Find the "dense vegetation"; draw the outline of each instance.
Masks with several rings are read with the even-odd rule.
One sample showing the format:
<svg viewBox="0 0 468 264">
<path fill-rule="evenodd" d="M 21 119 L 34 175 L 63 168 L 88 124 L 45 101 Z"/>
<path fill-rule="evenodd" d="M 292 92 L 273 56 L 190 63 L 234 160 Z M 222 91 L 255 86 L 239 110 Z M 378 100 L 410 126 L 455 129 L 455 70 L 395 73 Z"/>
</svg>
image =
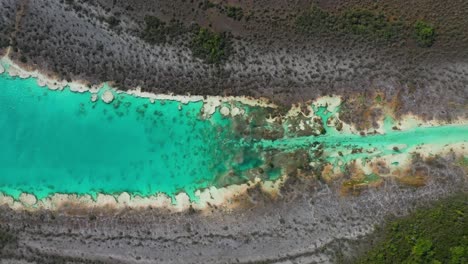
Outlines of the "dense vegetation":
<svg viewBox="0 0 468 264">
<path fill-rule="evenodd" d="M 191 48 L 193 55 L 194 56 L 203 60 L 208 63 L 219 63 L 227 59 L 231 52 L 231 48 L 229 36 L 225 33 L 219 33 L 213 32 L 205 28 L 199 28 L 192 39 Z"/>
<path fill-rule="evenodd" d="M 210 64 L 222 62 L 228 58 L 231 52 L 231 48 L 229 35 L 225 33 L 218 33 L 196 25 L 192 27 L 191 31 L 180 23 L 176 21 L 172 21 L 168 24 L 153 16 L 146 16 L 144 20 L 145 22 L 145 27 L 141 37 L 147 42 L 151 44 L 158 44 L 167 42 L 172 39 L 185 33 L 191 32 L 192 37 L 190 43 L 190 48 L 194 57 L 201 59 L 205 62 Z M 184 45 L 187 43 L 184 38 Z"/>
<path fill-rule="evenodd" d="M 336 27 L 336 17 L 318 7 L 314 5 L 308 11 L 304 12 L 297 18 L 296 23 L 297 28 L 301 31 L 305 33 L 324 33 L 333 31 Z"/>
<path fill-rule="evenodd" d="M 146 42 L 153 44 L 157 44 L 167 42 L 171 38 L 179 35 L 185 31 L 184 27 L 182 26 L 180 22 L 176 21 L 172 21 L 168 24 L 162 21 L 158 18 L 154 16 L 146 16 L 144 19 L 145 23 L 145 27 L 143 32 L 141 36 Z"/>
<path fill-rule="evenodd" d="M 345 32 L 349 32 L 353 34 L 360 35 L 369 36 L 376 39 L 380 39 L 391 40 L 397 38 L 399 33 L 401 29 L 401 23 L 398 21 L 390 21 L 384 14 L 380 13 L 375 13 L 368 10 L 362 9 L 353 9 L 346 12 L 338 18 L 341 27 Z"/>
<path fill-rule="evenodd" d="M 424 47 L 428 47 L 432 46 L 435 40 L 435 31 L 434 27 L 423 21 L 419 20 L 415 23 L 414 28 L 414 34 L 416 41 L 418 45 Z"/>
<path fill-rule="evenodd" d="M 365 9 L 350 9 L 341 13 L 335 14 L 326 11 L 316 6 L 312 7 L 298 16 L 296 20 L 296 27 L 300 32 L 308 34 L 324 33 L 333 34 L 337 33 L 341 34 L 365 37 L 374 40 L 379 40 L 394 41 L 409 37 L 411 32 L 411 26 L 408 22 L 402 21 L 394 17 L 389 17 L 380 12 L 376 12 Z M 435 40 L 435 28 L 423 21 L 417 21 L 414 26 L 413 32 L 413 36 L 418 45 L 424 47 L 431 47 Z"/>
<path fill-rule="evenodd" d="M 144 31 L 142 35 L 142 38 L 146 41 L 153 44 L 158 43 L 165 42 L 166 40 L 167 32 L 167 28 L 166 23 L 162 21 L 156 17 L 152 16 L 146 16 L 144 19 L 145 23 L 145 27 Z"/>
<path fill-rule="evenodd" d="M 305 33 L 341 33 L 369 37 L 375 39 L 382 39 L 389 40 L 397 38 L 401 29 L 401 23 L 398 21 L 390 21 L 383 13 L 377 13 L 364 9 L 352 9 L 337 15 L 325 11 L 316 6 L 312 6 L 310 10 L 302 13 L 296 20 L 296 25 L 299 30 Z"/>
<path fill-rule="evenodd" d="M 468 206 L 468 195 L 464 194 L 452 199 L 440 202 L 430 209 L 422 209 L 405 218 L 397 220 L 389 224 L 383 229 L 377 232 L 383 233 L 384 239 L 363 258 L 357 263 L 370 263 L 374 264 L 383 263 L 444 263 L 457 264 L 468 263 L 468 226 L 467 222 Z"/>
</svg>

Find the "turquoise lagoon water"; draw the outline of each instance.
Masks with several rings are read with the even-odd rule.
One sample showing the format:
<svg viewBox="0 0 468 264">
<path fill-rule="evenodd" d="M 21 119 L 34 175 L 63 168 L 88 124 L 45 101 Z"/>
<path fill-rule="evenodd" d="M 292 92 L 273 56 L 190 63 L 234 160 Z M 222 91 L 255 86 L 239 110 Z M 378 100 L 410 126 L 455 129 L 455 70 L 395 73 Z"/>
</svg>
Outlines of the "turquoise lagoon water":
<svg viewBox="0 0 468 264">
<path fill-rule="evenodd" d="M 208 118 L 201 118 L 202 101 L 183 105 L 175 101 L 157 101 L 153 104 L 147 99 L 116 93 L 116 98 L 110 105 L 100 101 L 90 102 L 91 93 L 75 93 L 68 90 L 54 91 L 38 86 L 36 80 L 15 78 L 2 73 L 0 80 L 0 192 L 17 198 L 23 192 L 34 194 L 39 199 L 55 193 L 89 194 L 94 196 L 98 193 L 117 194 L 125 191 L 133 195 L 147 196 L 157 193 L 164 193 L 172 197 L 180 191 L 187 192 L 192 199 L 197 200 L 193 193 L 198 189 L 247 181 L 247 172 L 263 165 L 263 153 L 268 150 L 291 151 L 302 148 L 310 150 L 312 156 L 318 141 L 324 147 L 328 162 L 335 162 L 395 153 L 391 146 L 404 143 L 408 148 L 426 143 L 449 143 L 467 141 L 468 125 L 457 126 L 423 127 L 407 131 L 390 131 L 383 135 L 365 136 L 342 134 L 328 127 L 326 136 L 287 138 L 276 140 L 246 140 L 234 131 L 232 120 L 221 116 L 218 112 Z M 348 151 L 353 148 L 360 148 L 365 151 L 338 156 L 337 151 Z M 325 119 L 330 115 L 322 108 L 317 112 Z M 276 169 L 271 172 L 270 178 L 278 177 L 281 171 Z"/>
<path fill-rule="evenodd" d="M 180 103 L 173 101 L 161 101 L 151 104 L 148 99 L 139 98 L 127 95 L 118 95 L 111 104 L 106 104 L 100 100 L 94 103 L 90 101 L 91 93 L 74 93 L 67 89 L 60 91 L 53 91 L 38 86 L 35 79 L 12 78 L 4 74 L 0 76 L 0 192 L 17 197 L 22 192 L 32 193 L 40 199 L 54 193 L 96 194 L 101 193 L 120 193 L 124 191 L 145 196 L 161 192 L 172 195 L 184 190 L 192 197 L 195 190 L 216 184 L 217 178 L 234 168 L 240 175 L 242 171 L 250 169 L 249 161 L 239 160 L 236 154 L 241 153 L 240 140 L 233 135 L 229 120 L 216 113 L 208 119 L 201 119 L 200 114 L 203 102 L 196 102 L 185 105 L 179 110 Z"/>
</svg>

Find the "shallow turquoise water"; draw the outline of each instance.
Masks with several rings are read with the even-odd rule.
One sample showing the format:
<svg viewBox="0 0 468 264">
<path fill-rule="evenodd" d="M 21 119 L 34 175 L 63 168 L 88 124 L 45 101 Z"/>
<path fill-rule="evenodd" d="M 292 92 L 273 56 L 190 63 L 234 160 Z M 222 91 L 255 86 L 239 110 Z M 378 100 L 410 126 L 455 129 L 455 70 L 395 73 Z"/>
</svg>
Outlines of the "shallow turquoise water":
<svg viewBox="0 0 468 264">
<path fill-rule="evenodd" d="M 23 192 L 34 194 L 40 199 L 54 193 L 90 194 L 94 196 L 98 193 L 118 194 L 124 191 L 145 196 L 161 192 L 172 196 L 183 190 L 195 201 L 194 191 L 209 186 L 219 186 L 245 181 L 249 172 L 264 165 L 264 153 L 270 150 L 291 151 L 302 148 L 310 150 L 312 157 L 316 141 L 323 144 L 328 162 L 335 163 L 339 160 L 348 161 L 353 159 L 392 154 L 394 144 L 406 144 L 407 148 L 426 143 L 449 143 L 467 141 L 468 126 L 445 126 L 429 128 L 419 128 L 408 131 L 389 131 L 384 135 L 365 136 L 341 134 L 329 127 L 325 136 L 288 138 L 276 140 L 245 140 L 244 135 L 236 134 L 232 120 L 223 117 L 217 112 L 207 120 L 201 117 L 202 102 L 192 102 L 179 108 L 180 103 L 173 101 L 156 101 L 153 105 L 146 99 L 121 94 L 109 105 L 99 100 L 93 104 L 90 100 L 90 93 L 74 93 L 68 90 L 54 91 L 39 87 L 34 79 L 19 79 L 3 74 L 0 78 L 0 191 L 16 198 Z M 281 168 L 265 171 L 266 178 L 274 179 L 281 175 Z M 362 152 L 337 157 L 337 151 L 348 151 L 353 148 L 363 148 Z M 325 120 L 329 115 L 320 109 L 319 113 Z"/>
<path fill-rule="evenodd" d="M 236 138 L 231 132 L 229 119 L 223 119 L 218 112 L 206 120 L 199 117 L 203 102 L 190 103 L 179 110 L 179 103 L 174 101 L 157 102 L 152 104 L 146 99 L 120 95 L 109 105 L 99 100 L 95 104 L 90 101 L 90 93 L 76 93 L 66 90 L 58 92 L 39 87 L 34 79 L 12 78 L 3 74 L 0 78 L 0 147 L 0 191 L 16 197 L 22 192 L 32 193 L 41 198 L 53 193 L 75 193 L 79 194 L 118 193 L 126 190 L 132 194 L 148 195 L 161 192 L 171 195 L 183 190 L 193 197 L 194 190 L 214 184 L 216 177 L 225 173 L 234 165 L 239 174 L 253 166 L 243 161 L 233 162 L 236 152 L 242 152 L 242 148 L 238 146 Z"/>
<path fill-rule="evenodd" d="M 425 144 L 436 144 L 440 145 L 463 142 L 468 142 L 468 125 L 421 126 L 408 130 L 401 131 L 392 129 L 394 122 L 391 118 L 387 117 L 384 122 L 384 126 L 385 134 L 374 134 L 363 136 L 356 134 L 342 133 L 326 125 L 326 120 L 334 114 L 323 108 L 315 109 L 316 114 L 322 118 L 326 134 L 314 137 L 306 137 L 286 138 L 273 141 L 265 140 L 260 141 L 255 145 L 261 145 L 263 149 L 273 149 L 285 151 L 293 151 L 297 149 L 304 148 L 308 149 L 312 154 L 317 148 L 313 146 L 323 147 L 326 161 L 336 165 L 340 160 L 344 163 L 358 159 L 366 160 L 375 157 L 401 153 L 405 153 Z M 339 157 L 338 152 L 345 153 Z M 393 147 L 397 147 L 396 151 Z"/>
</svg>

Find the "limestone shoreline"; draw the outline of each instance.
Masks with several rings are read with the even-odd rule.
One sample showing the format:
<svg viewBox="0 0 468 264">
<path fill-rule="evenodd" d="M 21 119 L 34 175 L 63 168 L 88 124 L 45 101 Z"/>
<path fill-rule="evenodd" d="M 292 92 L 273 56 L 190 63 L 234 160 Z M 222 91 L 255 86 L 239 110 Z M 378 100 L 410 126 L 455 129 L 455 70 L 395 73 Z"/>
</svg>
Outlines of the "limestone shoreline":
<svg viewBox="0 0 468 264">
<path fill-rule="evenodd" d="M 206 189 L 197 191 L 195 195 L 199 198 L 199 202 L 192 203 L 186 193 L 180 193 L 175 196 L 175 203 L 172 203 L 171 198 L 163 194 L 158 194 L 147 197 L 136 196 L 132 198 L 125 192 L 117 195 L 99 194 L 95 201 L 88 195 L 81 196 L 62 194 L 56 194 L 38 201 L 33 195 L 24 193 L 16 200 L 0 193 L 0 205 L 5 205 L 16 210 L 58 210 L 68 206 L 101 208 L 108 207 L 115 209 L 134 208 L 145 208 L 149 207 L 164 208 L 178 212 L 187 210 L 191 208 L 202 210 L 208 209 L 212 206 L 221 206 L 230 210 L 237 206 L 235 199 L 246 194 L 248 190 L 258 185 L 263 191 L 272 195 L 278 195 L 281 187 L 288 177 L 284 175 L 274 182 L 268 181 L 262 182 L 258 179 L 247 183 L 220 188 L 210 187 Z M 234 108 L 231 110 L 221 104 L 228 102 L 237 102 L 250 106 L 255 106 L 277 108 L 277 106 L 264 99 L 257 99 L 242 97 L 203 96 L 154 94 L 143 92 L 138 88 L 130 91 L 105 90 L 100 99 L 109 104 L 114 96 L 113 92 L 118 94 L 122 93 L 127 95 L 145 98 L 152 100 L 169 100 L 178 101 L 184 103 L 204 101 L 203 113 L 211 116 L 219 107 L 221 114 L 226 116 L 239 114 L 239 109 Z M 37 71 L 27 71 L 16 64 L 9 58 L 8 53 L 0 59 L 0 73 L 6 72 L 11 76 L 16 76 L 22 78 L 36 78 L 39 85 L 52 90 L 62 90 L 67 87 L 74 92 L 90 92 L 93 100 L 99 100 L 98 94 L 105 84 L 91 87 L 79 82 L 70 82 L 54 80 Z M 408 115 L 399 120 L 399 128 L 403 130 L 422 125 L 429 126 L 441 125 L 447 123 L 442 121 L 425 122 L 415 116 Z M 337 111 L 342 99 L 338 96 L 324 96 L 311 103 L 316 106 L 326 106 L 329 112 Z M 303 114 L 299 105 L 291 108 L 285 116 L 289 116 Z M 343 132 L 358 134 L 360 132 L 352 125 L 344 124 Z M 463 145 L 450 145 L 450 149 L 456 149 L 460 152 L 466 152 Z M 407 154 L 398 158 L 401 166 L 407 165 Z M 380 121 L 379 128 L 373 130 L 384 134 L 384 120 Z M 467 124 L 466 120 L 460 118 L 450 124 Z M 447 152 L 446 146 L 436 152 Z M 307 117 L 313 118 L 315 113 L 311 111 Z M 433 152 L 437 150 L 425 145 L 425 149 L 430 148 Z M 369 167 L 364 166 L 363 170 L 370 171 Z M 339 119 L 339 113 L 335 116 Z M 363 133 L 371 133 L 370 130 Z M 395 156 L 391 162 L 395 162 Z"/>
<path fill-rule="evenodd" d="M 5 205 L 15 210 L 24 210 L 33 211 L 42 210 L 61 211 L 73 208 L 76 210 L 87 208 L 121 210 L 128 208 L 139 209 L 145 209 L 149 208 L 160 209 L 167 209 L 172 212 L 182 212 L 190 209 L 194 209 L 202 211 L 207 210 L 214 206 L 223 208 L 227 210 L 235 209 L 240 203 L 239 198 L 246 194 L 248 190 L 259 186 L 263 192 L 267 193 L 273 197 L 279 194 L 279 190 L 287 176 L 284 176 L 275 181 L 261 181 L 257 178 L 244 184 L 234 185 L 220 188 L 212 187 L 196 191 L 195 196 L 200 200 L 193 203 L 185 192 L 181 192 L 176 195 L 173 200 L 167 195 L 160 193 L 145 197 L 138 195 L 132 196 L 126 192 L 114 195 L 98 193 L 95 200 L 89 195 L 63 194 L 57 193 L 39 200 L 33 194 L 22 193 L 17 200 L 10 196 L 0 193 L 0 205 Z"/>
<path fill-rule="evenodd" d="M 5 53 L 0 59 L 0 74 L 6 73 L 13 77 L 26 78 L 35 78 L 39 86 L 54 90 L 60 91 L 66 88 L 73 92 L 83 93 L 88 92 L 91 94 L 90 101 L 94 102 L 98 100 L 102 100 L 106 103 L 111 103 L 114 98 L 119 94 L 129 95 L 134 97 L 147 98 L 152 104 L 157 100 L 161 100 L 176 101 L 182 104 L 187 104 L 191 102 L 203 102 L 203 106 L 202 110 L 204 116 L 211 116 L 219 107 L 221 112 L 224 116 L 242 114 L 242 110 L 236 108 L 224 110 L 221 104 L 237 102 L 247 106 L 266 107 L 275 109 L 280 107 L 266 98 L 255 98 L 244 96 L 212 96 L 190 95 L 158 94 L 141 91 L 141 87 L 124 91 L 113 88 L 107 83 L 90 86 L 83 82 L 75 80 L 70 82 L 53 78 L 37 70 L 31 71 L 26 69 L 10 59 L 9 54 L 10 52 L 8 48 Z M 416 115 L 409 113 L 400 117 L 398 120 L 401 130 L 413 128 L 417 126 L 433 126 L 451 124 L 464 124 L 468 123 L 467 119 L 460 116 L 456 119 L 450 121 L 444 120 L 424 120 Z M 327 95 L 318 97 L 313 101 L 308 101 L 309 106 L 306 107 L 311 110 L 310 105 L 321 106 L 327 106 L 327 111 L 333 111 L 339 107 L 342 102 L 342 97 L 339 95 Z M 359 130 L 352 124 L 345 124 L 344 131 L 358 134 L 362 132 L 367 133 L 377 132 L 384 133 L 384 119 L 378 121 L 379 128 L 370 128 L 366 130 Z M 301 109 L 302 104 L 295 104 L 285 113 L 285 117 L 301 114 L 307 117 L 313 117 L 313 111 L 309 111 L 312 115 L 304 114 Z M 392 115 L 388 109 L 383 109 L 387 114 Z M 102 96 L 98 96 L 99 92 L 102 92 Z M 339 112 L 335 114 L 339 119 Z"/>
<path fill-rule="evenodd" d="M 22 193 L 18 200 L 0 192 L 0 206 L 5 205 L 15 210 L 37 211 L 41 210 L 60 211 L 79 211 L 83 209 L 90 209 L 118 211 L 130 208 L 135 209 L 164 209 L 173 212 L 182 212 L 193 209 L 206 212 L 215 207 L 219 209 L 230 211 L 239 207 L 248 196 L 248 191 L 258 187 L 264 193 L 272 197 L 280 197 L 282 188 L 288 179 L 288 175 L 283 175 L 275 181 L 262 181 L 258 178 L 243 184 L 231 185 L 219 188 L 213 186 L 194 192 L 199 201 L 193 203 L 185 192 L 178 193 L 173 200 L 165 194 L 161 193 L 145 197 L 138 195 L 132 196 L 126 192 L 114 195 L 98 193 L 95 200 L 89 195 L 63 194 L 57 193 L 39 200 L 33 194 Z M 404 177 L 405 172 L 411 165 L 411 153 L 418 153 L 421 157 L 426 158 L 453 153 L 462 157 L 467 156 L 467 142 L 460 142 L 451 144 L 438 145 L 430 144 L 414 147 L 410 152 L 373 158 L 364 162 L 360 159 L 355 160 L 353 164 L 356 171 L 368 175 L 376 172 L 376 167 L 380 164 L 399 164 L 396 166 L 389 166 L 389 172 L 378 175 L 383 178 L 395 178 Z M 329 169 L 325 168 L 322 174 L 326 181 L 333 181 L 342 177 L 342 171 L 336 166 Z"/>
<path fill-rule="evenodd" d="M 109 103 L 113 101 L 114 94 L 125 94 L 142 98 L 146 98 L 153 102 L 156 100 L 162 100 L 177 101 L 183 104 L 202 101 L 204 104 L 204 112 L 208 115 L 213 114 L 216 108 L 227 102 L 238 102 L 248 106 L 254 106 L 275 108 L 279 107 L 265 98 L 254 98 L 243 96 L 211 96 L 189 95 L 159 94 L 155 94 L 141 91 L 141 87 L 136 87 L 132 90 L 122 91 L 109 87 L 113 94 L 111 97 L 108 92 L 103 99 L 101 98 L 104 102 Z M 11 77 L 28 78 L 36 78 L 39 86 L 46 87 L 51 90 L 61 90 L 68 88 L 73 92 L 80 92 L 78 93 L 90 92 L 92 96 L 99 93 L 103 88 L 108 87 L 108 83 L 104 83 L 91 86 L 76 80 L 69 82 L 52 78 L 37 70 L 30 71 L 22 67 L 10 59 L 8 52 L 0 58 L 0 73 L 7 72 Z"/>
</svg>

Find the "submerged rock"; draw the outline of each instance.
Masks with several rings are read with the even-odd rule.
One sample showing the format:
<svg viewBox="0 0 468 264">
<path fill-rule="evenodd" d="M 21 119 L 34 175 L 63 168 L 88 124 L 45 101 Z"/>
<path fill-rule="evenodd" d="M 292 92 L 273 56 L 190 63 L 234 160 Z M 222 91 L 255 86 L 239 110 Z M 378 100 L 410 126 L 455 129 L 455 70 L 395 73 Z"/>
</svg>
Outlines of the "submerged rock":
<svg viewBox="0 0 468 264">
<path fill-rule="evenodd" d="M 111 91 L 107 90 L 102 94 L 101 99 L 106 103 L 111 103 L 114 99 L 114 95 Z"/>
<path fill-rule="evenodd" d="M 91 102 L 96 102 L 98 99 L 98 95 L 96 94 L 92 94 L 91 97 Z"/>
</svg>

